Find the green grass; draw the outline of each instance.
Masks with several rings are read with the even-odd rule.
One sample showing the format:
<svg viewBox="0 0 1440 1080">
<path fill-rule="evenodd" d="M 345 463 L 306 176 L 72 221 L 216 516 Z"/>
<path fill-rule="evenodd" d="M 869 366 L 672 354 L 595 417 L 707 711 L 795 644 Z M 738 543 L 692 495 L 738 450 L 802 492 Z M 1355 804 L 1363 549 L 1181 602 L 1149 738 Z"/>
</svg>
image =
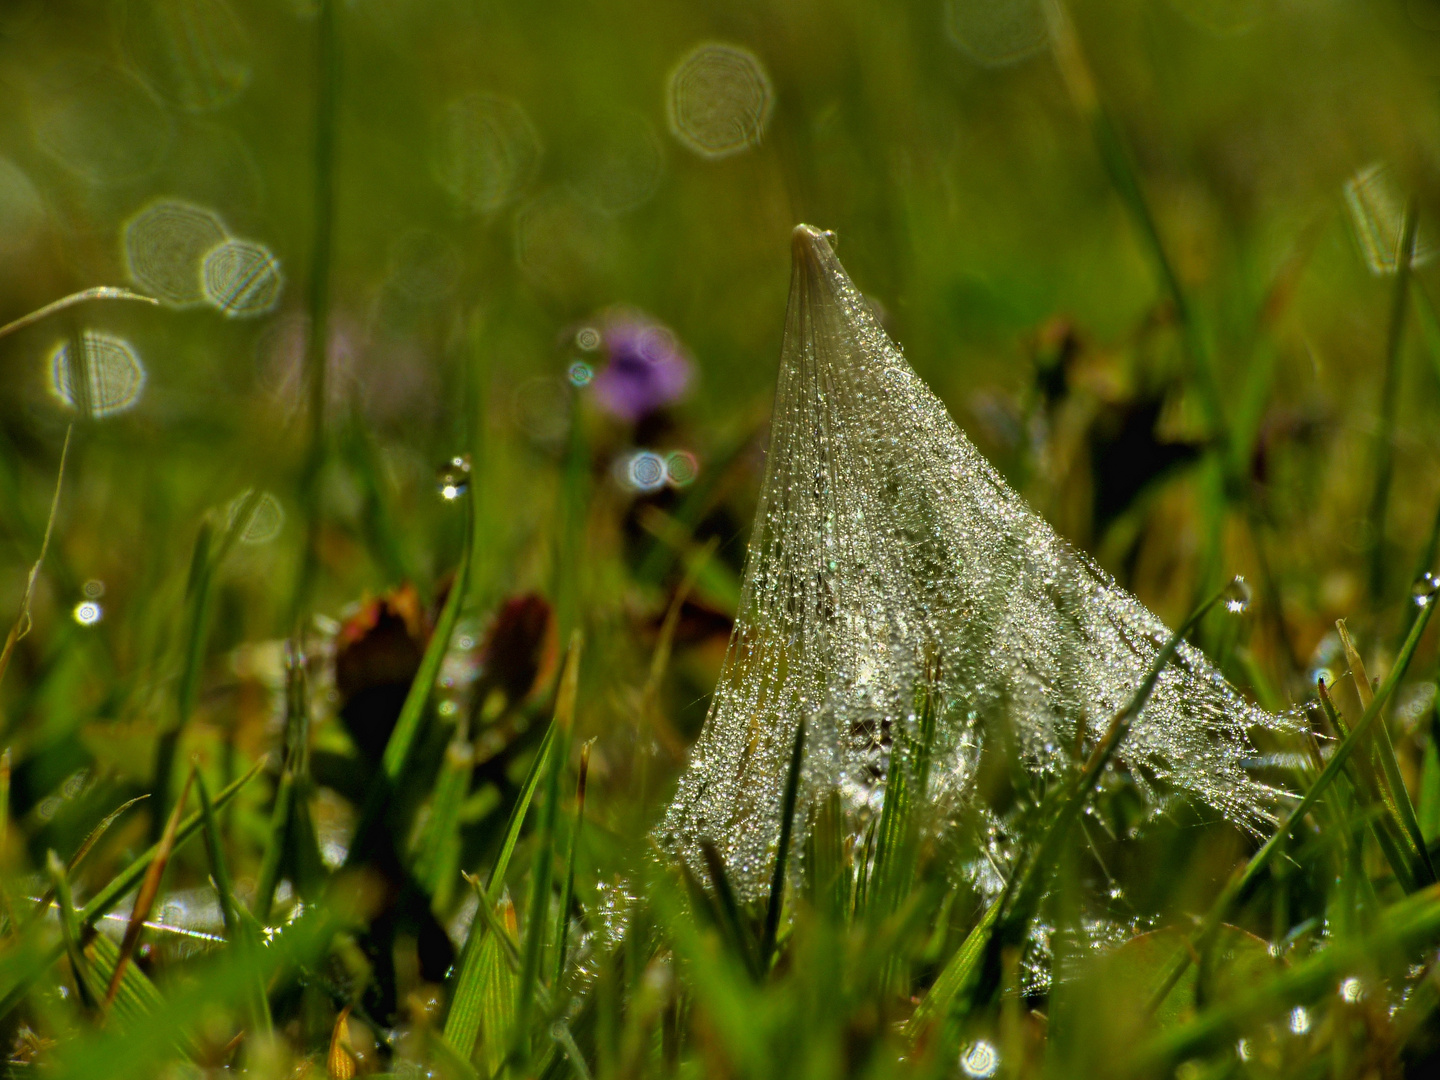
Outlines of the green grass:
<svg viewBox="0 0 1440 1080">
<path fill-rule="evenodd" d="M 992 68 L 946 37 L 944 4 L 527 5 L 355 3 L 159 4 L 188 35 L 149 37 L 137 7 L 10 0 L 1 12 L 0 210 L 0 622 L 8 631 L 0 673 L 0 1076 L 431 1075 L 446 1077 L 1356 1077 L 1432 1074 L 1440 1060 L 1440 752 L 1434 607 L 1410 583 L 1440 569 L 1440 330 L 1435 263 L 1408 261 L 1437 235 L 1440 22 L 1427 1 L 1314 7 L 1105 0 L 1048 8 L 1053 46 Z M 784 314 L 788 230 L 800 219 L 839 231 L 841 258 L 962 426 L 1036 506 L 1267 708 L 1295 710 L 1297 733 L 1259 745 L 1254 769 L 1278 790 L 1271 822 L 1251 833 L 1115 769 L 1166 653 L 1097 746 L 1058 747 L 1054 782 L 1042 785 L 995 739 L 966 806 L 934 806 L 931 734 L 944 705 L 916 686 L 916 731 L 896 744 L 879 813 L 849 819 L 839 792 L 807 796 L 797 730 L 764 896 L 750 901 L 713 846 L 700 866 L 677 863 L 652 835 L 707 706 L 737 604 Z M 279 306 L 254 320 L 150 302 L 121 249 L 125 221 L 157 197 L 197 202 L 277 253 L 286 275 Z M 775 100 L 760 144 L 707 161 L 669 132 L 665 80 L 680 57 L 707 39 L 745 46 L 764 63 Z M 688 396 L 636 425 L 609 415 L 571 365 L 605 363 L 576 336 L 618 306 L 641 309 L 672 330 L 695 364 Z M 466 204 L 442 183 L 446 105 L 476 93 L 517 105 L 542 150 L 494 205 Z M 1382 160 L 1394 175 L 1396 274 L 1372 274 L 1347 220 L 1344 180 Z M 134 407 L 94 416 L 108 387 L 80 342 L 93 329 L 126 340 L 146 367 Z M 637 494 L 616 467 L 637 448 L 694 453 L 700 470 L 690 486 Z M 472 177 L 508 167 L 502 125 L 467 150 Z M 1249 612 L 1236 617 L 1205 600 L 1237 573 L 1256 584 Z M 437 496 L 435 464 L 470 459 L 468 491 Z M 74 409 L 47 389 L 63 342 Z M 268 497 L 285 510 L 277 535 L 255 542 Z M 989 836 L 982 807 L 1013 824 Z M 1114 441 L 1140 415 L 1139 443 Z"/>
</svg>

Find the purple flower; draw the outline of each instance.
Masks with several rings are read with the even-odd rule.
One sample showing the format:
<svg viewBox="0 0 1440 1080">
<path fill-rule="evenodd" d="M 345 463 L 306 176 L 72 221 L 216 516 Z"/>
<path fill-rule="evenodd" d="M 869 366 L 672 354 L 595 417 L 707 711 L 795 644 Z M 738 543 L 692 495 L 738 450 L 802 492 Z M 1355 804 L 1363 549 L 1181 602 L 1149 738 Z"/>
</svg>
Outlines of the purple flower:
<svg viewBox="0 0 1440 1080">
<path fill-rule="evenodd" d="M 616 417 L 633 422 L 682 397 L 692 378 L 692 364 L 670 330 L 639 313 L 621 312 L 608 315 L 603 328 L 603 343 L 608 363 L 596 376 L 591 384 L 601 406 Z"/>
</svg>

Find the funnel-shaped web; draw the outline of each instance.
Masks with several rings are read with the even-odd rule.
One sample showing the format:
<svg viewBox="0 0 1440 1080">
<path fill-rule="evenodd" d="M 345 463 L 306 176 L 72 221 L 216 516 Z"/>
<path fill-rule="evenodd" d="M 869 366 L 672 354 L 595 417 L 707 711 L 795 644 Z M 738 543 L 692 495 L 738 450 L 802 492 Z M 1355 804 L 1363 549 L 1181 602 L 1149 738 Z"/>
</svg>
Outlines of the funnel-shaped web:
<svg viewBox="0 0 1440 1080">
<path fill-rule="evenodd" d="M 700 841 L 714 841 L 743 892 L 754 895 L 772 872 L 786 772 L 796 725 L 805 717 L 807 730 L 797 828 L 815 797 L 837 787 L 848 810 L 862 820 L 880 804 L 891 747 L 901 732 L 916 725 L 917 688 L 933 677 L 937 714 L 930 789 L 933 800 L 963 800 L 974 778 L 986 738 L 1002 724 L 1010 753 L 1035 773 L 1060 772 L 1081 741 L 1089 748 L 1140 681 L 1169 632 L 1158 618 L 1055 532 L 984 460 L 885 333 L 835 256 L 825 234 L 802 224 L 794 231 L 794 263 L 766 471 L 747 557 L 741 606 L 709 714 L 661 830 L 663 839 L 698 867 Z M 1119 761 L 1143 789 L 1179 789 L 1247 827 L 1261 824 L 1274 793 L 1243 769 L 1251 728 L 1281 726 L 1284 722 L 1246 703 L 1198 651 L 1182 643 L 1120 752 Z"/>
</svg>

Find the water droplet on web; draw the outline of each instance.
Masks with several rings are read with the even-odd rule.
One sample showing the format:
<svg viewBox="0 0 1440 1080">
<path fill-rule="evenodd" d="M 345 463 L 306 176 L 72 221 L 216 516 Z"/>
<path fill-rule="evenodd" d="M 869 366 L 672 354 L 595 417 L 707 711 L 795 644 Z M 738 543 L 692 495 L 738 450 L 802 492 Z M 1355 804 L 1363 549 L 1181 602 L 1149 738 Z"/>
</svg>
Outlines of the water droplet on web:
<svg viewBox="0 0 1440 1080">
<path fill-rule="evenodd" d="M 1291 1012 L 1288 1024 L 1289 1030 L 1296 1035 L 1302 1035 L 1308 1032 L 1311 1026 L 1311 1020 L 1308 1010 L 1303 1006 L 1295 1006 Z"/>
<path fill-rule="evenodd" d="M 471 460 L 469 455 L 458 455 L 445 462 L 437 471 L 436 477 L 437 489 L 442 498 L 448 501 L 456 501 L 469 490 L 471 479 Z"/>
<path fill-rule="evenodd" d="M 91 626 L 97 624 L 103 616 L 102 606 L 92 600 L 86 600 L 76 605 L 73 611 L 73 616 L 76 622 L 83 626 Z"/>
<path fill-rule="evenodd" d="M 597 350 L 602 343 L 602 337 L 599 330 L 594 327 L 586 326 L 577 331 L 575 338 L 576 346 L 583 351 L 590 352 Z"/>
<path fill-rule="evenodd" d="M 1427 572 L 1416 579 L 1412 587 L 1412 597 L 1415 604 L 1422 607 L 1428 605 L 1440 591 L 1440 576 Z"/>
<path fill-rule="evenodd" d="M 770 118 L 774 95 L 769 77 L 758 57 L 745 48 L 715 42 L 699 45 L 683 57 L 672 71 L 668 81 L 667 108 L 670 130 L 682 143 L 700 156 L 715 159 L 735 154 L 759 143 Z"/>
<path fill-rule="evenodd" d="M 1339 993 L 1343 1000 L 1350 1004 L 1358 1003 L 1363 996 L 1363 986 L 1359 978 L 1352 976 L 1341 981 L 1339 988 Z"/>
<path fill-rule="evenodd" d="M 225 240 L 206 253 L 202 266 L 202 285 L 205 300 L 230 317 L 250 317 L 264 314 L 273 308 L 278 300 L 282 283 L 279 263 L 269 249 L 256 242 L 232 238 Z"/>
<path fill-rule="evenodd" d="M 594 369 L 588 364 L 582 361 L 576 361 L 570 365 L 567 371 L 567 376 L 573 386 L 582 387 L 587 385 L 594 379 Z"/>
<path fill-rule="evenodd" d="M 201 267 L 206 254 L 227 239 L 227 232 L 219 217 L 205 208 L 181 201 L 167 199 L 150 204 L 127 222 L 122 233 L 124 255 L 130 280 L 144 292 L 177 308 L 204 302 Z"/>
<path fill-rule="evenodd" d="M 105 590 L 104 582 L 97 579 L 91 579 L 86 581 L 82 587 L 82 591 L 85 596 L 90 599 L 98 599 L 104 596 Z"/>
<path fill-rule="evenodd" d="M 72 358 L 70 341 L 60 342 L 50 356 L 50 389 L 61 401 L 72 408 L 79 407 L 71 379 L 73 369 L 79 369 L 87 392 L 85 405 L 91 417 L 100 418 L 129 409 L 137 402 L 145 384 L 145 371 L 132 347 L 122 339 L 100 331 L 86 330 L 80 335 L 81 347 L 78 365 Z"/>
</svg>

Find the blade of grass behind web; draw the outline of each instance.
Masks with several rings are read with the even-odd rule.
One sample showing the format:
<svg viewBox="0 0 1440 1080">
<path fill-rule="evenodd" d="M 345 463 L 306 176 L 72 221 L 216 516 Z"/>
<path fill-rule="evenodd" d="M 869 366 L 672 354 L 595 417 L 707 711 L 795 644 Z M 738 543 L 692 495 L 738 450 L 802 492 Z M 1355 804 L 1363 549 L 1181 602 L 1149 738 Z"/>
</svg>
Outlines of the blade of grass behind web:
<svg viewBox="0 0 1440 1080">
<path fill-rule="evenodd" d="M 1432 595 L 1425 602 L 1421 612 L 1386 678 L 1359 720 L 1337 747 L 1323 770 L 1297 805 L 1247 864 L 1243 872 L 1225 888 L 1172 962 L 1166 976 L 1149 1002 L 1148 1011 L 1153 1014 L 1179 981 L 1197 951 L 1215 932 L 1234 905 L 1247 896 L 1291 831 L 1316 805 L 1346 765 L 1407 670 L 1437 604 L 1437 598 Z"/>
<path fill-rule="evenodd" d="M 803 719 L 797 726 L 783 794 L 779 841 L 759 953 L 759 969 L 762 974 L 768 971 L 775 950 L 786 884 L 786 871 L 803 758 L 806 725 Z"/>
<path fill-rule="evenodd" d="M 290 602 L 289 626 L 297 629 L 309 599 L 319 555 L 321 500 L 316 496 L 326 448 L 327 369 L 329 354 L 330 278 L 332 268 L 337 117 L 340 82 L 337 0 L 317 0 L 315 26 L 316 95 L 314 121 L 313 227 L 307 298 L 309 317 L 305 345 L 305 374 L 308 392 L 309 440 L 299 482 L 300 502 L 307 514 L 304 544 Z"/>
<path fill-rule="evenodd" d="M 1092 794 L 1102 772 L 1128 734 L 1165 668 L 1185 637 L 1216 604 L 1230 593 L 1233 583 L 1196 608 L 1189 618 L 1164 643 L 1129 700 L 1116 712 L 1106 732 L 1094 748 L 1081 773 L 1056 810 L 1023 866 L 1011 876 L 1000 896 L 942 970 L 930 992 L 939 996 L 937 1002 L 922 1001 L 911 1024 L 912 1037 L 918 1035 L 927 1020 L 945 1015 L 959 998 L 978 985 L 978 995 L 988 998 L 998 987 L 998 945 L 1013 944 L 1022 939 L 1072 825 Z"/>
</svg>

